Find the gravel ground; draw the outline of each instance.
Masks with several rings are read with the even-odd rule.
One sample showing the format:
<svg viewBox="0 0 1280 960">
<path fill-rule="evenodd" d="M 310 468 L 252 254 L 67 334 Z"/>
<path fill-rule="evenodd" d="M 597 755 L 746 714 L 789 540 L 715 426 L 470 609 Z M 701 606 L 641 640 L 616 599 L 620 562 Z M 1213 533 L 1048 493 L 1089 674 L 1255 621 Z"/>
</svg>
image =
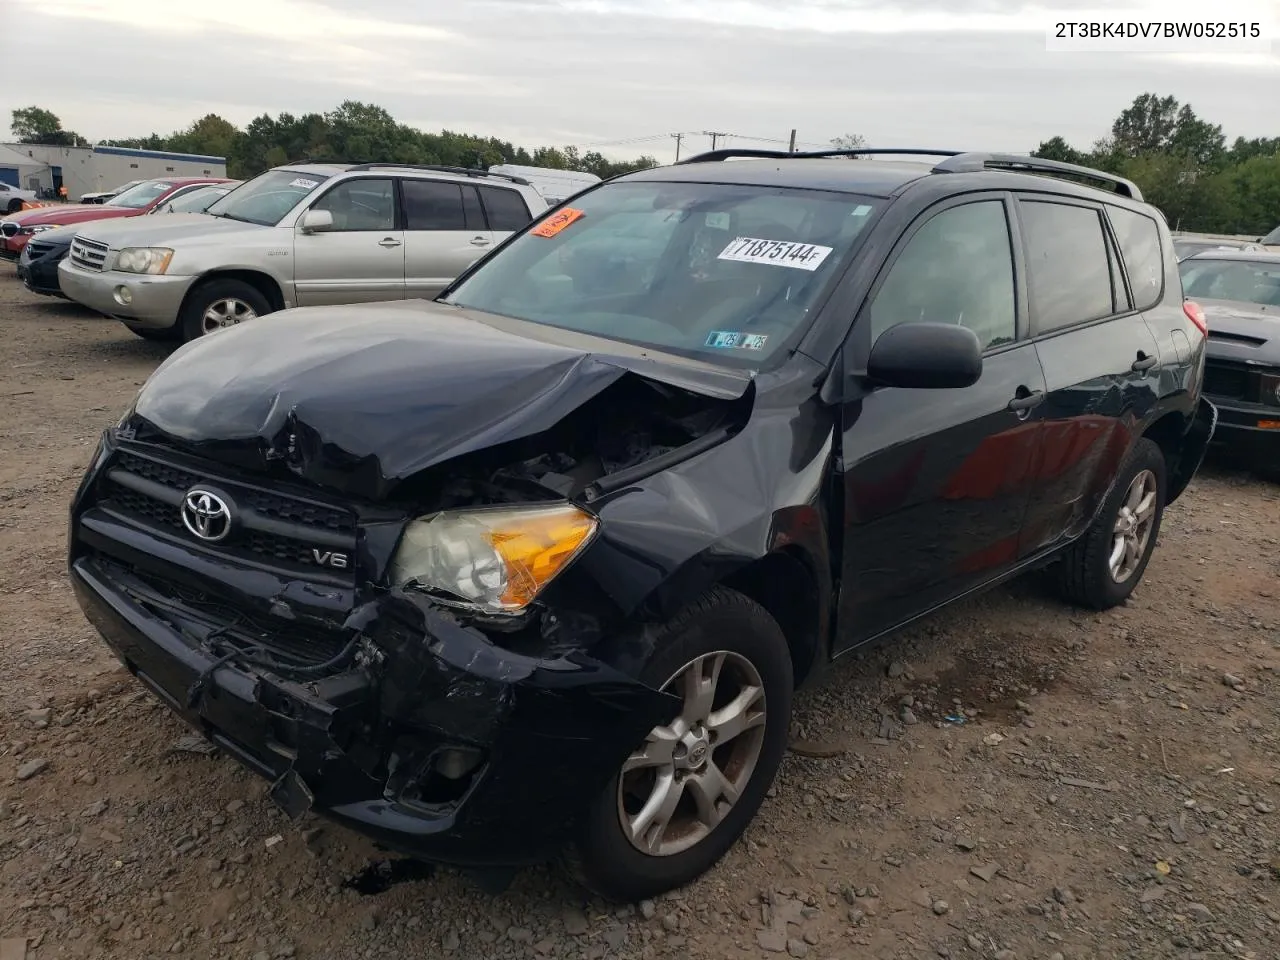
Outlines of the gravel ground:
<svg viewBox="0 0 1280 960">
<path fill-rule="evenodd" d="M 0 424 L 0 937 L 0 960 L 51 958 L 188 956 L 240 960 L 432 957 L 487 958 L 951 958 L 1280 957 L 1280 717 L 1280 488 L 1210 465 L 1168 514 L 1154 561 L 1130 604 L 1101 616 L 1066 608 L 1031 578 L 934 617 L 877 652 L 841 663 L 798 699 L 794 745 L 774 792 L 745 838 L 714 872 L 683 892 L 621 910 L 586 898 L 554 869 L 527 871 L 496 896 L 450 870 L 378 869 L 380 853 L 358 837 L 319 821 L 291 823 L 265 800 L 263 784 L 203 747 L 121 671 L 78 612 L 63 574 L 66 507 L 98 433 L 118 415 L 165 350 L 74 306 L 29 295 L 0 265 L 0 394 L 7 415 Z"/>
</svg>

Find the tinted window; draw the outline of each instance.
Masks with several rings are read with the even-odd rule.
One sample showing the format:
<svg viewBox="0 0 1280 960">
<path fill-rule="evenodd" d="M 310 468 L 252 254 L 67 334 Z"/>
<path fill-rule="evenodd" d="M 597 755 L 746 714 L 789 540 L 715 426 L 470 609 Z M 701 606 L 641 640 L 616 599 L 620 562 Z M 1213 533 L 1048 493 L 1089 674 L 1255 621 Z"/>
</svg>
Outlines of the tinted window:
<svg viewBox="0 0 1280 960">
<path fill-rule="evenodd" d="M 1114 312 L 1108 250 L 1098 212 L 1089 208 L 1049 202 L 1024 201 L 1020 204 L 1027 254 L 1033 327 L 1040 333 L 1104 317 Z"/>
<path fill-rule="evenodd" d="M 480 191 L 491 229 L 495 231 L 511 232 L 522 228 L 532 219 L 523 197 L 517 191 L 481 186 Z"/>
<path fill-rule="evenodd" d="M 1158 224 L 1151 217 L 1118 207 L 1109 207 L 1109 214 L 1127 270 L 1135 308 L 1146 311 L 1158 303 L 1162 295 L 1164 270 L 1162 245 Z"/>
<path fill-rule="evenodd" d="M 386 231 L 395 229 L 395 211 L 393 181 L 387 179 L 356 179 L 339 183 L 316 202 L 312 209 L 329 211 L 333 217 L 333 232 Z"/>
<path fill-rule="evenodd" d="M 895 261 L 870 308 L 872 341 L 890 327 L 903 322 L 936 322 L 965 325 L 974 331 L 985 348 L 1016 339 L 1016 317 L 1013 260 L 1006 212 L 1002 201 L 984 201 L 951 208 L 933 216 L 913 235 Z"/>
<path fill-rule="evenodd" d="M 413 230 L 460 231 L 467 229 L 461 187 L 456 183 L 437 181 L 405 179 L 402 184 L 406 216 L 406 229 Z"/>
<path fill-rule="evenodd" d="M 576 199 L 573 206 L 550 214 L 490 258 L 452 291 L 447 302 L 529 321 L 658 348 L 736 366 L 756 369 L 785 348 L 809 323 L 821 295 L 839 273 L 862 231 L 871 223 L 881 201 L 840 193 L 744 185 L 636 181 L 604 185 Z"/>
<path fill-rule="evenodd" d="M 484 214 L 481 207 L 479 196 L 475 187 L 464 185 L 462 189 L 465 224 L 468 230 L 482 231 L 487 229 Z"/>
</svg>

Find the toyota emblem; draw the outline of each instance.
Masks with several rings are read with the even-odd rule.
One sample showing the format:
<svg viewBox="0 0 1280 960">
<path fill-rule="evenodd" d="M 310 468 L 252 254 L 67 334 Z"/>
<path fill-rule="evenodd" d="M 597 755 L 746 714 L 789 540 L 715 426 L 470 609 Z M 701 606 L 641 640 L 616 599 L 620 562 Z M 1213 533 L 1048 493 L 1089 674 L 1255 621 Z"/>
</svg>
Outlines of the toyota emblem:
<svg viewBox="0 0 1280 960">
<path fill-rule="evenodd" d="M 226 501 L 210 491 L 197 488 L 189 491 L 184 498 L 181 513 L 182 521 L 187 530 L 201 540 L 212 542 L 220 541 L 228 535 L 231 529 L 231 511 Z"/>
</svg>

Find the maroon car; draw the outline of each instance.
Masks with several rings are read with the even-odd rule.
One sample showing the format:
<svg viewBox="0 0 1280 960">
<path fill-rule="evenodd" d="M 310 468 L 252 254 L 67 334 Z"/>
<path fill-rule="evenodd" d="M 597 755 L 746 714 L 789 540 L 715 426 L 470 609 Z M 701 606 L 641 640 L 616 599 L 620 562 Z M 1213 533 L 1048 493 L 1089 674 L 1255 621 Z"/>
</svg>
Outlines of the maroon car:
<svg viewBox="0 0 1280 960">
<path fill-rule="evenodd" d="M 227 178 L 201 177 L 195 178 L 184 177 L 180 178 L 162 178 L 143 181 L 102 204 L 58 204 L 31 209 L 0 219 L 0 257 L 16 261 L 22 250 L 33 235 L 53 228 L 94 220 L 145 215 L 153 212 L 163 204 L 201 186 L 209 184 L 227 182 Z"/>
</svg>

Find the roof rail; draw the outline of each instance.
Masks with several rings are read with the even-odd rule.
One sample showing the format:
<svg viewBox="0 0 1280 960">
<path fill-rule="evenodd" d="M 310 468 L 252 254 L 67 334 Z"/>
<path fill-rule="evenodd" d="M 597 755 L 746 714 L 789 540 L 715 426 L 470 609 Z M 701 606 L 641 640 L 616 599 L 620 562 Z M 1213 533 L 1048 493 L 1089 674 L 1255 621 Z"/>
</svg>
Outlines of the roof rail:
<svg viewBox="0 0 1280 960">
<path fill-rule="evenodd" d="M 1139 187 L 1130 180 L 1092 168 L 1070 163 L 1014 154 L 973 152 L 956 155 L 937 164 L 932 171 L 936 173 L 955 173 L 978 172 L 990 169 L 1002 169 L 1035 173 L 1072 176 L 1108 186 L 1118 194 L 1139 201 L 1144 200 Z"/>
<path fill-rule="evenodd" d="M 354 165 L 348 168 L 348 172 L 363 171 L 387 168 L 408 169 L 425 171 L 444 172 L 478 178 L 493 178 L 506 180 L 521 185 L 530 185 L 530 180 L 509 174 L 491 172 L 486 170 L 443 165 L 386 162 L 369 162 Z"/>
<path fill-rule="evenodd" d="M 964 154 L 960 151 L 905 148 L 873 148 L 791 152 L 779 150 L 740 148 L 726 148 L 702 153 L 677 162 L 678 165 L 703 162 L 714 162 L 737 158 L 784 159 L 802 159 L 848 157 L 867 155 L 907 155 L 952 157 Z"/>
</svg>

